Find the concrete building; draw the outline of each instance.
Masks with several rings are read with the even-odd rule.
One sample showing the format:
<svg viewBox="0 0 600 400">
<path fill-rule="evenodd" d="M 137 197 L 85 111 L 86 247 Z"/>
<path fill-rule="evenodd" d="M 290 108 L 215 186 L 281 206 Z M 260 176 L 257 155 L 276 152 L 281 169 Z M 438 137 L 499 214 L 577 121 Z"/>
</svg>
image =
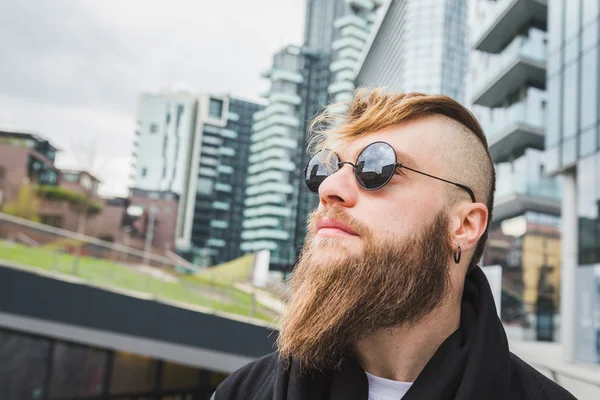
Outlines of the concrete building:
<svg viewBox="0 0 600 400">
<path fill-rule="evenodd" d="M 307 4 L 305 26 L 305 42 L 302 47 L 287 46 L 274 55 L 272 67 L 263 76 L 270 80 L 271 86 L 264 96 L 268 101 L 267 107 L 255 115 L 252 139 L 248 184 L 246 195 L 241 247 L 244 253 L 267 249 L 271 251 L 271 268 L 286 271 L 291 269 L 297 258 L 306 233 L 306 221 L 308 214 L 318 205 L 318 198 L 306 189 L 301 172 L 308 160 L 306 132 L 311 119 L 329 102 L 347 100 L 352 93 L 354 75 L 347 66 L 354 66 L 365 43 L 376 12 L 383 2 L 368 0 L 308 0 Z"/>
<path fill-rule="evenodd" d="M 262 108 L 261 104 L 227 95 L 203 94 L 197 96 L 197 108 L 193 139 L 189 149 L 190 154 L 187 176 L 180 199 L 176 238 L 177 251 L 187 259 L 198 265 L 213 265 L 228 261 L 240 256 L 240 237 L 248 163 L 251 129 L 253 122 L 252 116 Z"/>
<path fill-rule="evenodd" d="M 562 272 L 561 311 L 562 339 L 566 361 L 580 360 L 600 363 L 600 193 L 599 105 L 600 71 L 599 65 L 600 17 L 599 2 L 594 0 L 549 0 L 548 5 L 549 10 L 548 25 L 549 29 L 547 82 L 548 90 L 548 108 L 546 138 L 545 144 L 547 150 L 546 171 L 552 174 L 560 174 L 563 181 L 562 219 Z"/>
<path fill-rule="evenodd" d="M 173 92 L 165 91 L 160 93 L 143 93 L 138 99 L 136 136 L 133 154 L 134 164 L 133 187 L 146 190 L 171 191 L 179 194 L 183 192 L 188 176 L 191 144 L 193 143 L 197 108 L 197 97 L 189 92 Z"/>
<path fill-rule="evenodd" d="M 295 217 L 299 185 L 297 171 L 301 168 L 296 157 L 303 125 L 297 111 L 303 99 L 298 95 L 300 85 L 303 81 L 302 71 L 303 57 L 300 47 L 288 46 L 274 55 L 273 66 L 263 75 L 271 81 L 270 89 L 263 95 L 269 102 L 265 109 L 255 114 L 252 131 L 245 203 L 241 250 L 245 252 L 252 252 L 266 249 L 271 251 L 271 264 L 290 264 L 295 256 L 295 250 L 291 244 L 296 221 Z"/>
<path fill-rule="evenodd" d="M 508 323 L 518 323 L 530 328 L 528 337 L 543 340 L 557 340 L 559 332 L 556 328 L 560 303 L 560 181 L 548 177 L 544 166 L 545 148 L 547 96 L 546 89 L 547 41 L 547 7 L 544 1 L 532 0 L 471 0 L 469 16 L 470 44 L 472 48 L 468 84 L 468 101 L 486 133 L 490 152 L 496 168 L 497 182 L 489 245 L 483 259 L 485 265 L 497 264 L 503 266 L 503 320 Z"/>
<path fill-rule="evenodd" d="M 448 1 L 444 0 L 391 0 L 387 2 L 377 2 L 383 5 L 369 36 L 363 34 L 358 36 L 367 39 L 354 71 L 356 85 L 371 87 L 385 87 L 388 91 L 401 92 L 417 91 L 431 94 L 445 94 L 459 101 L 464 101 L 464 83 L 466 76 L 468 63 L 467 28 L 467 0 Z M 338 83 L 340 89 L 351 87 L 345 78 L 351 75 L 351 61 L 344 61 L 343 65 L 349 67 Z M 365 26 L 374 14 L 370 12 L 362 23 L 353 18 L 354 24 Z M 343 27 L 354 35 L 359 32 Z M 333 69 L 339 66 L 331 64 Z"/>
</svg>

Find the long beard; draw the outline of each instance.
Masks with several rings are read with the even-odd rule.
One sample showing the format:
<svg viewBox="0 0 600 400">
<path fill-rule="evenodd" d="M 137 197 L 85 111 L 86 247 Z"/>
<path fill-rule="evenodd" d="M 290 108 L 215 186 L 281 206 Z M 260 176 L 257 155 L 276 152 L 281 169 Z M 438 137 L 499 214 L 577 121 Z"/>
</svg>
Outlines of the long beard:
<svg viewBox="0 0 600 400">
<path fill-rule="evenodd" d="M 378 239 L 363 225 L 351 219 L 341 209 L 331 209 L 326 215 L 348 225 L 358 233 L 364 244 L 363 251 L 359 254 L 348 251 L 335 239 L 315 239 L 315 222 L 324 213 L 314 212 L 310 219 L 309 232 L 299 262 L 292 275 L 289 287 L 289 301 L 283 318 L 277 343 L 280 356 L 300 363 L 302 370 L 324 370 L 335 368 L 352 349 L 355 343 L 369 334 L 383 329 L 418 323 L 441 303 L 448 292 L 449 279 L 448 264 L 452 251 L 449 233 L 449 219 L 445 213 L 440 213 L 430 226 L 426 227 L 418 236 L 406 239 Z"/>
</svg>

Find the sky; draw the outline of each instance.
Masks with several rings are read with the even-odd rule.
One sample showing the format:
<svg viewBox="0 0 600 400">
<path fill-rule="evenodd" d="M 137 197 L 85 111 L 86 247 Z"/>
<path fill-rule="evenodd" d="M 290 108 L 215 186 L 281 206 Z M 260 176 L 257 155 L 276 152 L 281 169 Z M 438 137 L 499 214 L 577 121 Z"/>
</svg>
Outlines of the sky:
<svg viewBox="0 0 600 400">
<path fill-rule="evenodd" d="M 145 0 L 58 0 L 35 2 L 16 0 L 1 0 L 0 8 L 0 129 L 40 134 L 61 150 L 56 163 L 61 168 L 84 168 L 95 174 L 102 180 L 101 193 L 105 195 L 126 195 L 131 167 L 137 97 L 141 92 L 155 92 L 167 88 L 204 92 L 228 93 L 258 100 L 258 94 L 268 87 L 268 82 L 259 74 L 270 67 L 273 53 L 286 44 L 302 44 L 305 0 L 175 0 L 171 1 Z"/>
</svg>

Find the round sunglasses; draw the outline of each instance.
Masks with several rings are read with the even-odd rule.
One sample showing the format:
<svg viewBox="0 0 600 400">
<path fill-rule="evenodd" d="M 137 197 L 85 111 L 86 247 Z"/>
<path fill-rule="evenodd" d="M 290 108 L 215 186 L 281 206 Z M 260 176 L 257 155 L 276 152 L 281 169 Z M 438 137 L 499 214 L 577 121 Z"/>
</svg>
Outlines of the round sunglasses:
<svg viewBox="0 0 600 400">
<path fill-rule="evenodd" d="M 356 180 L 361 187 L 367 190 L 376 190 L 385 186 L 391 179 L 398 168 L 403 168 L 425 176 L 439 180 L 456 186 L 466 191 L 473 202 L 476 202 L 473 190 L 467 186 L 428 174 L 414 169 L 397 162 L 396 150 L 387 142 L 378 141 L 370 144 L 363 149 L 359 155 L 355 164 L 347 161 L 341 161 L 336 153 L 328 149 L 320 151 L 311 158 L 304 171 L 306 185 L 311 192 L 317 193 L 322 182 L 327 178 L 347 164 L 353 167 Z"/>
</svg>

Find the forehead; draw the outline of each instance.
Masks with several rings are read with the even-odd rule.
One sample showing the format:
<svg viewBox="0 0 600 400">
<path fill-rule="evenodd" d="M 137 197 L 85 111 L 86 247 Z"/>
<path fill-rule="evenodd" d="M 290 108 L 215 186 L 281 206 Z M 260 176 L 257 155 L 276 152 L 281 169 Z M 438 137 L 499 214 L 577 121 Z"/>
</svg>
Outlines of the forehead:
<svg viewBox="0 0 600 400">
<path fill-rule="evenodd" d="M 447 139 L 444 134 L 446 129 L 441 119 L 433 117 L 426 117 L 384 130 L 373 132 L 347 143 L 341 144 L 335 150 L 343 160 L 355 160 L 363 149 L 370 144 L 379 141 L 383 141 L 392 145 L 398 154 L 398 161 L 416 168 L 427 168 L 428 172 L 438 171 L 442 166 L 435 154 L 441 152 L 443 148 L 447 147 L 444 143 Z"/>
</svg>

